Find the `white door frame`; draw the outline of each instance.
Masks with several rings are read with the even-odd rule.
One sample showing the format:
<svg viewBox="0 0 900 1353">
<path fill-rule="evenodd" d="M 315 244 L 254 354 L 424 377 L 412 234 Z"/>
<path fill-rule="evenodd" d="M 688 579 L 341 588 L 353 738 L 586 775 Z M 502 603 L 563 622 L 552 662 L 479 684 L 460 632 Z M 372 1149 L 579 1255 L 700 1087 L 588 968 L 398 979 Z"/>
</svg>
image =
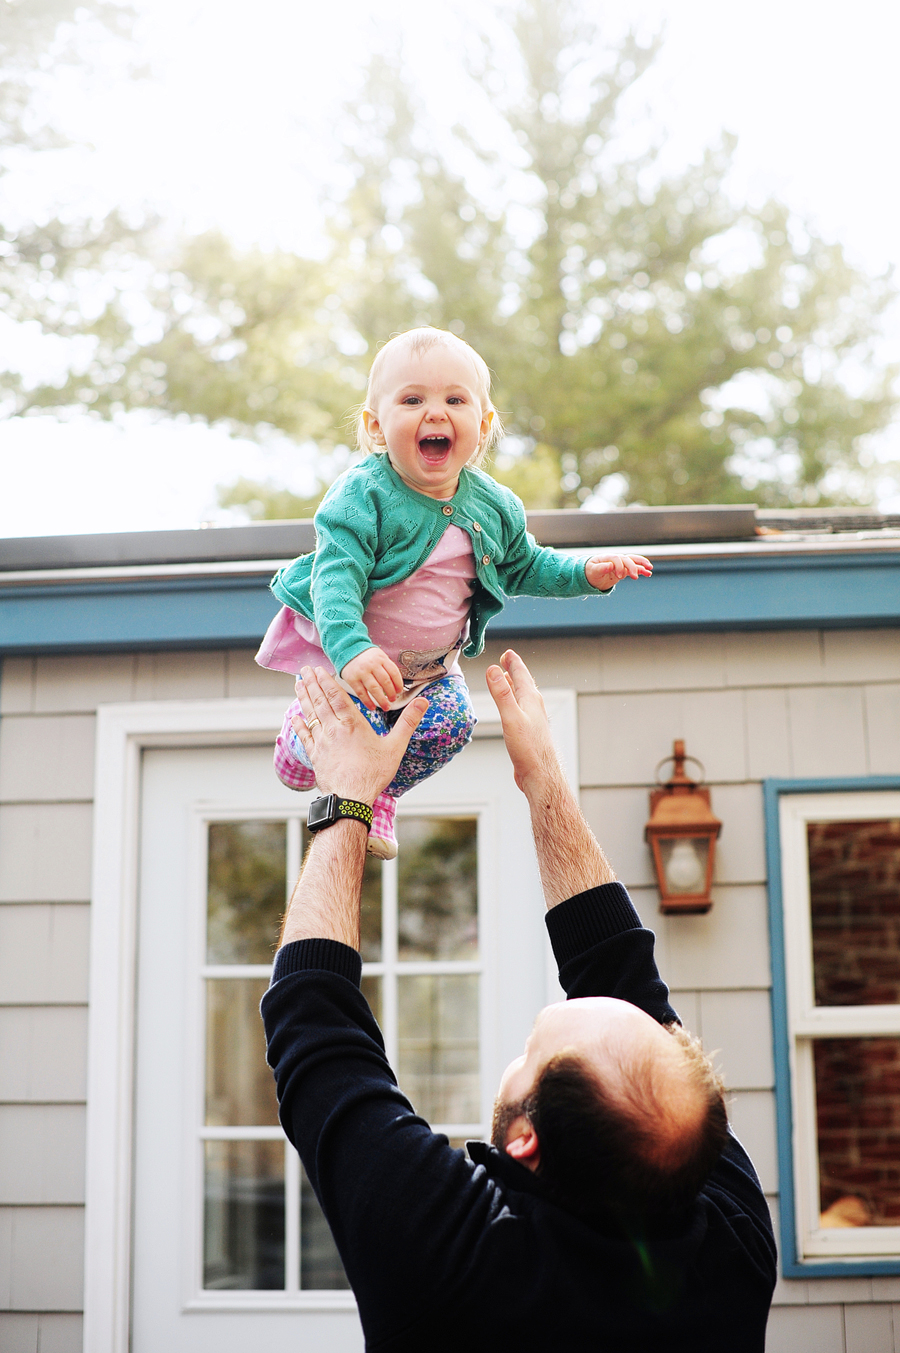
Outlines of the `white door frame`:
<svg viewBox="0 0 900 1353">
<path fill-rule="evenodd" d="M 271 743 L 283 723 L 284 697 L 138 703 L 99 706 L 97 713 L 91 920 L 87 1097 L 84 1329 L 84 1353 L 128 1353 L 130 1328 L 134 1075 L 138 842 L 141 754 L 144 747 L 177 747 Z M 578 785 L 576 695 L 571 689 L 543 692 L 563 767 L 573 787 Z M 499 732 L 499 716 L 488 694 L 472 693 L 482 735 Z M 554 970 L 548 960 L 548 1000 L 559 996 Z"/>
</svg>

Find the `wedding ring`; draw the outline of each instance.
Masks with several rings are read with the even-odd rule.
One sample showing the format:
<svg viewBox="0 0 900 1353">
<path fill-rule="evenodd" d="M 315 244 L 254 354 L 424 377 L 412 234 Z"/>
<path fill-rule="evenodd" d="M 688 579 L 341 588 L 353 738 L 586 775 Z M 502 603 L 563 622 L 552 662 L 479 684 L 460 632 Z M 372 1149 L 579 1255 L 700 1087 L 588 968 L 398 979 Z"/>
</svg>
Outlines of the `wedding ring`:
<svg viewBox="0 0 900 1353">
<path fill-rule="evenodd" d="M 320 719 L 318 717 L 314 717 L 314 718 L 307 722 L 307 731 L 311 733 L 313 728 L 321 723 Z"/>
</svg>

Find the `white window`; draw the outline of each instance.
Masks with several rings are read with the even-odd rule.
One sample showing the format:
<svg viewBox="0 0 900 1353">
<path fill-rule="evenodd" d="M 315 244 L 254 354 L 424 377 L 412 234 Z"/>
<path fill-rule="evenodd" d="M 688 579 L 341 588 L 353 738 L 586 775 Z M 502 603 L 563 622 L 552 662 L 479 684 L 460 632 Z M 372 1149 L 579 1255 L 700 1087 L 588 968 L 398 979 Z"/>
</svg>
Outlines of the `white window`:
<svg viewBox="0 0 900 1353">
<path fill-rule="evenodd" d="M 197 1160 L 203 1176 L 194 1219 L 197 1294 L 254 1293 L 257 1303 L 293 1295 L 302 1307 L 303 1294 L 344 1291 L 348 1285 L 337 1251 L 301 1164 L 279 1129 L 273 1077 L 265 1061 L 260 1035 L 259 1003 L 270 979 L 272 943 L 309 837 L 299 808 L 287 818 L 204 816 L 196 845 L 205 857 L 205 868 L 192 872 L 206 883 L 194 906 L 205 914 L 205 941 L 198 968 L 203 991 L 204 1037 L 198 1041 Z M 400 859 L 383 864 L 369 856 L 364 877 L 362 919 L 363 991 L 385 1034 L 386 1049 L 401 1086 L 432 1126 L 458 1141 L 484 1135 L 480 1070 L 480 1019 L 483 967 L 479 940 L 477 812 L 413 814 L 402 807 L 397 820 Z"/>
<path fill-rule="evenodd" d="M 798 1267 L 833 1260 L 867 1262 L 874 1272 L 891 1256 L 900 1258 L 900 790 L 859 791 L 779 794 L 784 974 L 786 1015 L 785 1040 L 790 1075 L 791 1145 L 796 1260 Z M 782 1205 L 791 1203 L 790 1172 L 783 1154 Z M 787 1115 L 781 1114 L 782 1133 L 788 1127 Z"/>
</svg>

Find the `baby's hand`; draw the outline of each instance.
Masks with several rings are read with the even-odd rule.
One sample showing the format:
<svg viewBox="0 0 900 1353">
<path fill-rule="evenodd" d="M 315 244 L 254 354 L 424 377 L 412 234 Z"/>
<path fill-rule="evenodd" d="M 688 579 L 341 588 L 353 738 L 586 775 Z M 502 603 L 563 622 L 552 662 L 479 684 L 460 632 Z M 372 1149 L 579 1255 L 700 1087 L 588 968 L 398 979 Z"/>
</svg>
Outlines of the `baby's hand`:
<svg viewBox="0 0 900 1353">
<path fill-rule="evenodd" d="M 379 647 L 372 647 L 363 651 L 347 663 L 341 672 L 341 678 L 369 710 L 380 708 L 387 711 L 393 701 L 398 698 L 403 689 L 402 675 L 396 665 Z"/>
<path fill-rule="evenodd" d="M 610 590 L 618 582 L 627 577 L 634 579 L 652 574 L 652 564 L 646 557 L 635 554 L 615 554 L 607 558 L 593 557 L 585 563 L 585 573 L 588 583 L 595 588 L 602 591 Z"/>
</svg>

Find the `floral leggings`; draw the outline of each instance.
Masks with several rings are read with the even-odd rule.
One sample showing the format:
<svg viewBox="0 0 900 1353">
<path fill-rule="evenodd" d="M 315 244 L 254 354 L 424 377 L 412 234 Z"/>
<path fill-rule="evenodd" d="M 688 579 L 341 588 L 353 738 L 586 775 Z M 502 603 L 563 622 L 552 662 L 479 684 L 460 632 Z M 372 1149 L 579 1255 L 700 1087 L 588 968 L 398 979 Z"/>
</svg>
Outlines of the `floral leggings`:
<svg viewBox="0 0 900 1353">
<path fill-rule="evenodd" d="M 396 798 L 431 776 L 454 757 L 471 739 L 476 720 L 465 681 L 461 675 L 443 676 L 420 691 L 429 703 L 428 709 L 411 739 L 394 779 L 384 792 Z M 315 779 L 305 752 L 291 725 L 292 716 L 303 717 L 299 701 L 295 700 L 287 710 L 281 732 L 276 740 L 275 767 L 280 779 L 290 788 L 307 789 L 314 785 Z M 372 727 L 383 737 L 393 726 L 402 711 L 368 710 L 356 697 L 350 696 Z"/>
</svg>

